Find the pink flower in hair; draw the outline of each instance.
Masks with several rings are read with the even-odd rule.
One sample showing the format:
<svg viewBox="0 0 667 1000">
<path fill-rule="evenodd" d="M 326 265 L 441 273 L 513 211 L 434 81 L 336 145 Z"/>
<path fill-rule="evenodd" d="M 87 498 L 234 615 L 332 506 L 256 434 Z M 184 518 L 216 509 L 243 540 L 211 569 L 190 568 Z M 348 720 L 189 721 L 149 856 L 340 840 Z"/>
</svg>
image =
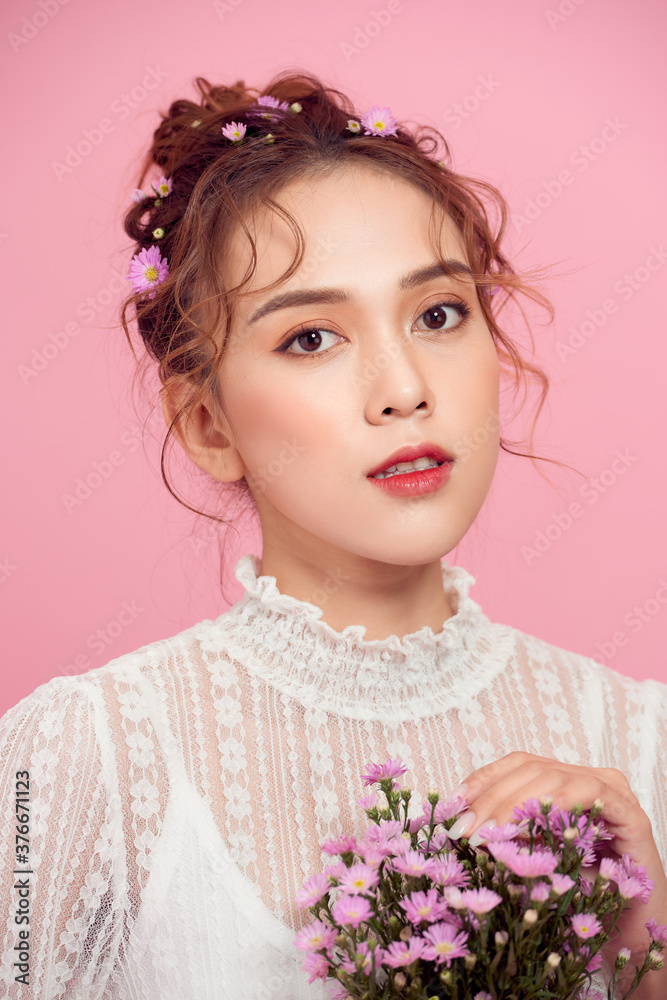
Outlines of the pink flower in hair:
<svg viewBox="0 0 667 1000">
<path fill-rule="evenodd" d="M 232 122 L 224 126 L 223 126 L 221 130 L 224 137 L 234 142 L 240 142 L 243 138 L 247 130 L 245 124 L 237 122 Z"/>
<path fill-rule="evenodd" d="M 127 280 L 132 281 L 134 292 L 141 292 L 149 290 L 149 299 L 155 298 L 156 294 L 154 288 L 168 277 L 169 273 L 167 258 L 162 258 L 158 245 L 153 245 L 149 249 L 144 248 L 132 258 Z"/>
<path fill-rule="evenodd" d="M 258 117 L 268 119 L 270 122 L 277 118 L 276 112 L 289 111 L 289 104 L 269 95 L 261 95 L 251 107 L 247 110 L 246 114 L 251 117 Z"/>
<path fill-rule="evenodd" d="M 152 185 L 154 190 L 159 198 L 167 197 L 172 192 L 172 180 L 167 178 L 163 174 L 159 179 L 157 185 Z"/>
<path fill-rule="evenodd" d="M 139 189 L 135 189 L 133 192 L 131 197 L 133 202 L 138 203 L 144 200 L 148 196 L 143 190 Z"/>
<path fill-rule="evenodd" d="M 390 108 L 376 105 L 369 109 L 361 119 L 361 124 L 365 126 L 365 135 L 397 135 L 396 129 L 397 123 L 391 112 Z"/>
</svg>

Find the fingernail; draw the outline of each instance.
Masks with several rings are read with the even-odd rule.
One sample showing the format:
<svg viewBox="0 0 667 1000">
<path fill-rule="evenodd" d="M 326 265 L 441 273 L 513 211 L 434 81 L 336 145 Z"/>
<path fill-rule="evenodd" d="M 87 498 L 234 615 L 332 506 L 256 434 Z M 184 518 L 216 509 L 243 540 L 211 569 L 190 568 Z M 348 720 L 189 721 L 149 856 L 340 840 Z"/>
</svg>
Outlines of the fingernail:
<svg viewBox="0 0 667 1000">
<path fill-rule="evenodd" d="M 464 799 L 468 791 L 468 783 L 463 783 L 456 788 L 450 795 L 450 800 L 454 800 L 458 796 Z"/>
<path fill-rule="evenodd" d="M 450 839 L 458 839 L 464 834 L 466 830 L 470 829 L 474 824 L 476 817 L 475 813 L 471 811 L 468 811 L 458 818 L 453 826 L 448 831 L 448 835 Z"/>
<path fill-rule="evenodd" d="M 469 840 L 469 844 L 471 847 L 475 847 L 479 846 L 483 839 L 480 835 L 480 830 L 484 827 L 493 827 L 497 825 L 496 821 L 493 819 L 491 819 L 481 824 L 478 830 L 471 836 Z"/>
</svg>

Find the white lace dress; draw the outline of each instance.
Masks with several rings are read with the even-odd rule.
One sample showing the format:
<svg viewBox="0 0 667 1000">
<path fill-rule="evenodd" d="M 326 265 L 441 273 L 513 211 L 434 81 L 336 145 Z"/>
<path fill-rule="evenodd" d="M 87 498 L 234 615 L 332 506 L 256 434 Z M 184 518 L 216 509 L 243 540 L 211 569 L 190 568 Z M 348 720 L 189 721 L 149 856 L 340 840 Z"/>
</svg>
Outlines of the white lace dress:
<svg viewBox="0 0 667 1000">
<path fill-rule="evenodd" d="M 332 861 L 320 851 L 320 842 L 344 831 L 361 833 L 368 821 L 355 801 L 363 792 L 359 776 L 367 762 L 400 756 L 410 768 L 404 780 L 423 794 L 433 786 L 448 794 L 470 771 L 517 748 L 568 762 L 622 769 L 651 820 L 663 863 L 667 858 L 667 686 L 654 681 L 635 682 L 580 655 L 566 652 L 505 625 L 491 623 L 467 593 L 473 579 L 465 570 L 442 563 L 443 582 L 454 613 L 437 635 L 428 626 L 406 637 L 364 641 L 365 627 L 352 625 L 339 634 L 322 621 L 319 607 L 279 593 L 274 577 L 258 576 L 259 559 L 245 554 L 234 570 L 247 593 L 215 621 L 206 620 L 174 637 L 151 644 L 82 675 L 56 677 L 25 698 L 0 720 L 0 934 L 2 995 L 12 1000 L 67 998 L 74 1000 L 298 1000 L 321 1000 L 330 993 L 319 980 L 309 987 L 292 939 L 309 916 L 292 903 L 305 878 Z M 15 875 L 15 773 L 30 770 L 30 876 Z M 21 903 L 17 880 L 29 881 L 29 987 L 15 981 Z"/>
</svg>

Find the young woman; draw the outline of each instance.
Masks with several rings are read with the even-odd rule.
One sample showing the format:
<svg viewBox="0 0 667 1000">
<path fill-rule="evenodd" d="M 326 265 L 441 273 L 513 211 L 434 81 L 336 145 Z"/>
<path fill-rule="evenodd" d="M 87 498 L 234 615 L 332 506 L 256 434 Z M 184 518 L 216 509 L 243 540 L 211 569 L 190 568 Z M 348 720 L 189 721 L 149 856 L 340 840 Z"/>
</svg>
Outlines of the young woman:
<svg viewBox="0 0 667 1000">
<path fill-rule="evenodd" d="M 246 593 L 229 611 L 80 676 L 55 678 L 21 701 L 2 720 L 3 981 L 7 998 L 289 999 L 327 996 L 323 982 L 308 983 L 292 941 L 307 917 L 293 902 L 304 880 L 328 862 L 318 846 L 326 838 L 364 829 L 359 777 L 368 762 L 401 757 L 411 786 L 450 793 L 463 781 L 471 808 L 451 834 L 471 837 L 487 820 L 503 824 L 527 797 L 549 795 L 563 808 L 602 799 L 613 851 L 644 865 L 655 886 L 650 903 L 631 906 L 622 919 L 622 944 L 641 956 L 648 944 L 647 919 L 667 924 L 667 796 L 664 782 L 667 686 L 637 681 L 489 619 L 467 593 L 474 578 L 443 560 L 472 526 L 490 487 L 499 451 L 499 386 L 503 364 L 517 377 L 544 375 L 523 360 L 497 320 L 499 305 L 521 292 L 540 297 L 515 273 L 502 250 L 506 204 L 495 189 L 452 172 L 444 139 L 431 129 L 412 134 L 381 107 L 358 115 L 344 96 L 311 76 L 279 74 L 264 91 L 197 83 L 201 101 L 175 101 L 157 130 L 140 181 L 126 231 L 136 243 L 130 274 L 140 334 L 163 385 L 162 402 L 169 431 L 212 482 L 258 512 L 263 556 L 243 555 L 234 570 Z M 635 998 L 667 996 L 666 969 L 646 976 Z M 29 839 L 16 838 L 17 819 L 29 813 Z M 603 983 L 620 943 L 614 943 L 597 978 Z M 30 801 L 12 811 L 21 779 Z"/>
</svg>

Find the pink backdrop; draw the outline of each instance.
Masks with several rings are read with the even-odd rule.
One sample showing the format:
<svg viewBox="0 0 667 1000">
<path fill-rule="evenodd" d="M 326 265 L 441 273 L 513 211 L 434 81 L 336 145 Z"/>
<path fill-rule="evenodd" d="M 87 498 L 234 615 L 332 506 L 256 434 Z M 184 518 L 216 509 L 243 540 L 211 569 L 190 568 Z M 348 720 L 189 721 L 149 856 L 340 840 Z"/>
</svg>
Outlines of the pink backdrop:
<svg viewBox="0 0 667 1000">
<path fill-rule="evenodd" d="M 500 185 L 514 213 L 510 236 L 522 266 L 551 263 L 561 275 L 543 282 L 558 311 L 554 327 L 536 329 L 536 353 L 553 382 L 534 449 L 577 467 L 586 479 L 542 462 L 554 485 L 545 482 L 527 460 L 502 454 L 493 489 L 473 529 L 447 560 L 467 567 L 479 580 L 471 593 L 490 617 L 599 660 L 632 677 L 666 679 L 667 573 L 665 514 L 665 392 L 664 277 L 667 272 L 664 184 L 665 12 L 662 0 L 515 0 L 508 6 L 492 1 L 444 4 L 441 0 L 384 0 L 313 5 L 312 1 L 226 0 L 158 3 L 10 0 L 2 10 L 5 157 L 0 242 L 5 277 L 2 382 L 4 444 L 0 584 L 5 658 L 0 713 L 51 676 L 102 666 L 113 658 L 223 612 L 228 607 L 217 586 L 217 550 L 208 531 L 168 495 L 159 478 L 160 411 L 149 423 L 145 452 L 129 391 L 132 363 L 116 320 L 130 254 L 119 222 L 136 181 L 136 164 L 157 121 L 156 109 L 190 93 L 193 76 L 263 86 L 278 68 L 304 68 L 347 91 L 362 110 L 374 103 L 390 106 L 397 118 L 436 124 L 451 141 L 455 167 Z M 242 551 L 261 551 L 256 533 L 244 533 L 230 551 L 230 567 Z M 66 498 L 95 471 L 88 497 L 74 505 Z M 229 570 L 225 593 L 234 602 L 243 591 Z M 196 499 L 204 483 L 192 475 L 188 495 Z M 528 413 L 511 427 L 516 435 L 529 424 Z"/>
</svg>

